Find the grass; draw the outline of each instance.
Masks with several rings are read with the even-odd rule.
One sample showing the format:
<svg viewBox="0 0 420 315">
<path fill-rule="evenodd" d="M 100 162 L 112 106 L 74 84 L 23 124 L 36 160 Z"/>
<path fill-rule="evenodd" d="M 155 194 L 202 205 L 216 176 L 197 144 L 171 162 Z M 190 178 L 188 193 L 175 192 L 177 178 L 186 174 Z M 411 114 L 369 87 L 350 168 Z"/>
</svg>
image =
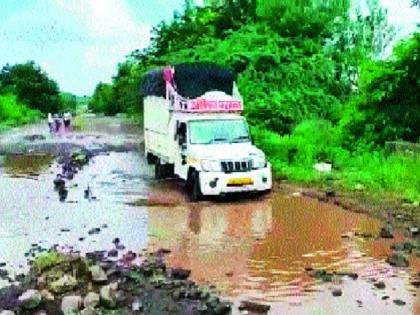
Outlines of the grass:
<svg viewBox="0 0 420 315">
<path fill-rule="evenodd" d="M 362 190 L 369 194 L 377 194 L 378 198 L 385 195 L 392 196 L 397 199 L 412 202 L 420 202 L 420 156 L 415 154 L 393 153 L 386 155 L 384 151 L 361 152 L 357 153 L 348 151 L 340 147 L 336 130 L 327 124 L 324 129 L 312 122 L 305 122 L 306 126 L 294 132 L 290 135 L 282 136 L 264 129 L 256 127 L 251 129 L 256 145 L 264 151 L 272 164 L 274 177 L 278 179 L 286 179 L 294 182 L 321 186 L 332 185 L 336 188 L 347 191 Z M 321 174 L 312 167 L 316 162 L 330 162 L 333 166 L 332 172 Z"/>
<path fill-rule="evenodd" d="M 48 252 L 42 253 L 36 257 L 33 263 L 33 266 L 38 273 L 39 273 L 52 267 L 59 264 L 64 261 L 64 257 L 63 254 L 61 254 L 55 251 L 50 251 L 52 252 Z"/>
<path fill-rule="evenodd" d="M 11 94 L 4 95 L 0 95 L 0 132 L 25 124 L 32 123 L 40 119 L 41 117 L 41 112 L 37 110 L 30 109 L 24 104 L 18 101 L 15 95 Z"/>
</svg>

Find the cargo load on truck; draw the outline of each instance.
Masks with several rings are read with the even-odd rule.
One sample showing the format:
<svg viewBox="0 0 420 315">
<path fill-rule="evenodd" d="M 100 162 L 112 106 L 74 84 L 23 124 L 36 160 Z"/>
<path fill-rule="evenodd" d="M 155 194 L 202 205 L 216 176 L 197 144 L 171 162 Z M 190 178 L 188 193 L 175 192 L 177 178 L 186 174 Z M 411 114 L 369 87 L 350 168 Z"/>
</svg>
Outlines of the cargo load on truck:
<svg viewBox="0 0 420 315">
<path fill-rule="evenodd" d="M 185 180 L 188 192 L 194 201 L 203 195 L 221 195 L 226 193 L 250 191 L 265 192 L 271 190 L 271 165 L 266 161 L 264 153 L 253 145 L 245 118 L 241 116 L 243 109 L 243 101 L 235 83 L 236 76 L 233 71 L 211 63 L 186 63 L 149 71 L 143 82 L 145 145 L 145 154 L 149 163 L 154 165 L 156 179 L 175 176 Z"/>
</svg>

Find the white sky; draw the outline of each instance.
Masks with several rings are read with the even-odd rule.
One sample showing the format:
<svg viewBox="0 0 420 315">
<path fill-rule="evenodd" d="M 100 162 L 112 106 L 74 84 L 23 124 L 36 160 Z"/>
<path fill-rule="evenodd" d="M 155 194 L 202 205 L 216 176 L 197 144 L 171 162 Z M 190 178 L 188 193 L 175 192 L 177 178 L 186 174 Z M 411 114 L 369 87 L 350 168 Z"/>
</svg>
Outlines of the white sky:
<svg viewBox="0 0 420 315">
<path fill-rule="evenodd" d="M 59 83 L 61 89 L 80 95 L 91 94 L 98 81 L 108 82 L 116 71 L 117 63 L 124 61 L 124 57 L 132 51 L 148 46 L 151 27 L 163 19 L 167 20 L 171 18 L 174 10 L 181 11 L 184 0 L 0 0 L 0 67 L 6 63 L 11 64 L 33 60 L 39 64 Z M 410 8 L 410 0 L 380 0 L 389 10 L 389 18 L 399 31 L 399 37 L 405 36 L 414 30 L 416 23 L 420 22 L 420 9 Z"/>
</svg>

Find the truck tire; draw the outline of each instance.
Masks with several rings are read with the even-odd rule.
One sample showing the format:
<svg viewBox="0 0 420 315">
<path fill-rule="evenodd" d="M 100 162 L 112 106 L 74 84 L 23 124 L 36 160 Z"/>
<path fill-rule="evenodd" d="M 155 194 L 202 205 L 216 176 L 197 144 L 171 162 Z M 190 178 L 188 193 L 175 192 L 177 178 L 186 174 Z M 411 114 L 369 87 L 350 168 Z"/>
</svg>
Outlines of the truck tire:
<svg viewBox="0 0 420 315">
<path fill-rule="evenodd" d="M 150 165 L 154 163 L 156 159 L 156 157 L 151 153 L 147 153 L 146 155 L 147 163 Z"/>
<path fill-rule="evenodd" d="M 154 167 L 154 176 L 156 180 L 162 179 L 163 177 L 163 165 L 161 165 L 160 160 L 159 158 L 155 160 Z"/>
<path fill-rule="evenodd" d="M 193 172 L 192 173 L 190 179 L 191 181 L 189 185 L 190 188 L 189 193 L 191 201 L 196 202 L 202 199 L 202 195 L 199 178 L 199 173 L 195 171 Z"/>
</svg>

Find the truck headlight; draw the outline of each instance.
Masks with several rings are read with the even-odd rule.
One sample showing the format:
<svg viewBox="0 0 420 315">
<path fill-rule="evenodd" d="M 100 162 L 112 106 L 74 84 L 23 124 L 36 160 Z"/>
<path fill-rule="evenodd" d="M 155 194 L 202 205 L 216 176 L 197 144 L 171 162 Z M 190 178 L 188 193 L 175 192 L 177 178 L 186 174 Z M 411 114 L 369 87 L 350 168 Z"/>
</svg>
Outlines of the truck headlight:
<svg viewBox="0 0 420 315">
<path fill-rule="evenodd" d="M 220 161 L 214 160 L 201 160 L 201 168 L 205 171 L 220 172 L 221 170 L 221 165 Z"/>
<path fill-rule="evenodd" d="M 257 156 L 253 158 L 252 165 L 253 169 L 257 169 L 266 167 L 267 163 L 265 156 L 261 155 L 263 156 Z"/>
</svg>

